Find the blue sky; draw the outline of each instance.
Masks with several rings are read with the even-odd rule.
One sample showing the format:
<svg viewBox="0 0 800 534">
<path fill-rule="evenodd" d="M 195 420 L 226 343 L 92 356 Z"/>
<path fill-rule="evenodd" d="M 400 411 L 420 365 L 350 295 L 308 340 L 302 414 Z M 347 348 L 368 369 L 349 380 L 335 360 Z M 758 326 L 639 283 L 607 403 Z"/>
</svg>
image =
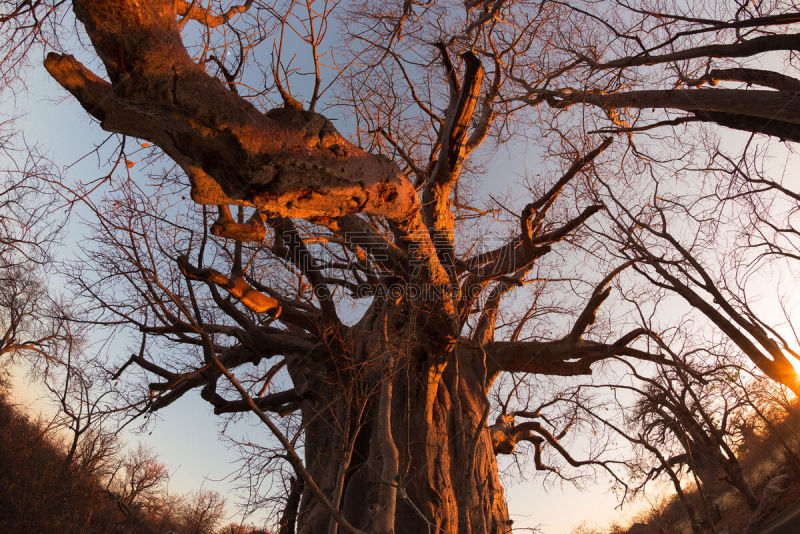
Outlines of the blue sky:
<svg viewBox="0 0 800 534">
<path fill-rule="evenodd" d="M 127 433 L 128 443 L 133 446 L 139 441 L 154 448 L 171 473 L 170 491 L 182 492 L 200 488 L 219 491 L 233 499 L 231 493 L 236 483 L 226 477 L 235 469 L 236 452 L 227 441 L 220 437 L 220 420 L 212 414 L 210 406 L 192 392 L 158 414 L 159 420 L 149 425 L 145 433 Z M 35 64 L 30 68 L 28 79 L 29 93 L 20 93 L 15 101 L 3 100 L 2 114 L 19 116 L 17 125 L 29 143 L 37 144 L 59 166 L 70 165 L 83 155 L 91 151 L 106 135 L 75 101 L 48 77 L 42 66 Z M 615 510 L 616 498 L 608 492 L 604 477 L 600 475 L 600 483 L 579 491 L 568 484 L 549 484 L 545 489 L 540 478 L 529 471 L 529 482 L 509 482 L 506 487 L 510 510 L 516 527 L 541 527 L 546 534 L 566 533 L 571 527 L 583 521 L 601 525 L 621 515 Z M 501 148 L 506 152 L 496 157 L 489 173 L 492 178 L 479 186 L 481 193 L 502 194 L 520 182 L 523 171 L 519 147 Z M 105 172 L 94 157 L 89 157 L 68 168 L 66 175 L 67 180 L 83 180 L 100 176 Z M 62 257 L 68 258 L 74 247 L 80 247 L 80 237 L 85 230 L 77 217 L 73 217 L 66 234 Z M 242 422 L 229 429 L 236 435 L 249 434 L 254 441 L 265 434 L 261 427 Z M 37 397 L 36 388 L 26 386 L 24 376 L 19 373 L 15 380 L 17 394 L 30 403 Z M 524 156 L 529 165 L 535 165 L 535 153 Z M 40 404 L 33 403 L 33 409 L 46 409 Z M 121 351 L 126 354 L 130 347 L 123 347 Z"/>
</svg>

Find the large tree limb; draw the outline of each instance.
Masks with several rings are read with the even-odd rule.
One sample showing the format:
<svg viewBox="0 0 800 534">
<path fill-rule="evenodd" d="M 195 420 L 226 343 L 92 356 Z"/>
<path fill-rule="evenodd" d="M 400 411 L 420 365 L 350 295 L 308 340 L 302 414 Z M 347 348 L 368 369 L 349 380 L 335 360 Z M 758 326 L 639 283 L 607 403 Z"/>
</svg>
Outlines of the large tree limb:
<svg viewBox="0 0 800 534">
<path fill-rule="evenodd" d="M 661 90 L 640 90 L 612 93 L 566 90 L 556 91 L 534 90 L 532 94 L 555 107 L 564 108 L 577 104 L 589 104 L 608 110 L 628 108 L 656 108 L 681 110 L 692 113 L 704 120 L 747 131 L 762 133 L 800 142 L 800 101 L 795 92 L 737 89 L 665 89 Z"/>
<path fill-rule="evenodd" d="M 591 374 L 591 365 L 601 360 L 618 356 L 628 356 L 651 361 L 659 361 L 659 356 L 627 346 L 637 338 L 648 333 L 643 329 L 636 329 L 623 336 L 617 342 L 610 344 L 587 340 L 572 341 L 567 339 L 553 341 L 493 342 L 486 346 L 487 358 L 487 365 L 490 369 L 490 375 L 503 371 L 565 376 L 586 375 Z"/>
<path fill-rule="evenodd" d="M 273 251 L 277 256 L 290 262 L 298 268 L 311 283 L 322 313 L 323 320 L 329 325 L 339 328 L 341 324 L 328 287 L 323 277 L 319 263 L 309 251 L 299 234 L 293 222 L 289 218 L 273 217 L 268 220 L 268 224 L 274 229 L 275 235 Z"/>
<path fill-rule="evenodd" d="M 71 55 L 62 55 L 50 53 L 44 64 L 49 73 L 68 91 L 73 95 L 87 112 L 99 121 L 104 130 L 148 140 L 157 145 L 183 168 L 191 182 L 191 194 L 194 201 L 201 204 L 242 204 L 247 202 L 234 199 L 225 194 L 217 182 L 209 176 L 197 165 L 179 151 L 174 141 L 161 126 L 148 115 L 134 108 L 125 99 L 117 97 L 110 83 L 104 80 L 86 68 Z"/>
<path fill-rule="evenodd" d="M 730 68 L 726 69 L 713 69 L 705 76 L 697 81 L 706 81 L 715 86 L 718 81 L 730 81 L 743 82 L 749 85 L 759 85 L 765 87 L 769 87 L 781 91 L 800 92 L 800 80 L 790 76 L 776 72 L 767 70 L 750 68 Z"/>
<path fill-rule="evenodd" d="M 594 63 L 595 67 L 603 69 L 653 65 L 685 60 L 708 57 L 747 57 L 765 52 L 783 50 L 800 50 L 800 34 L 777 34 L 761 36 L 735 43 L 706 45 L 658 55 L 643 54 L 621 58 L 604 62 Z M 782 22 L 785 23 L 797 21 L 796 15 L 793 21 Z"/>
<path fill-rule="evenodd" d="M 300 406 L 296 404 L 301 398 L 295 389 L 283 391 L 259 397 L 254 397 L 253 400 L 260 410 L 274 412 L 281 414 L 292 411 Z M 213 405 L 215 414 L 230 413 L 238 413 L 250 411 L 250 407 L 248 403 L 240 399 L 234 401 L 225 399 L 214 390 L 205 388 L 201 394 L 203 398 Z"/>
<path fill-rule="evenodd" d="M 98 77 L 73 58 L 51 53 L 45 62 L 47 70 L 62 86 L 73 94 L 87 111 L 100 121 L 105 130 L 146 139 L 162 148 L 182 166 L 192 180 L 212 178 L 221 190 L 200 199 L 206 203 L 244 203 L 291 217 L 338 216 L 360 212 L 382 215 L 406 224 L 413 219 L 419 204 L 413 187 L 389 160 L 363 152 L 344 139 L 323 116 L 299 110 L 278 109 L 265 115 L 229 91 L 201 70 L 183 80 L 168 81 L 162 72 L 142 81 L 144 88 L 135 87 L 131 75 L 121 77 L 122 90 Z M 239 116 L 230 117 L 199 107 L 177 105 L 184 100 L 207 100 L 214 107 L 247 107 Z M 175 96 L 162 96 L 160 105 L 153 102 L 158 96 L 149 85 L 170 84 Z M 213 189 L 210 183 L 192 184 Z M 209 94 L 196 94 L 205 88 Z M 193 70 L 201 69 L 190 62 Z"/>
<path fill-rule="evenodd" d="M 251 346 L 238 345 L 224 349 L 214 348 L 222 353 L 219 358 L 228 368 L 234 368 L 246 363 L 257 364 L 263 359 L 278 355 L 293 354 L 299 354 L 313 357 L 326 351 L 324 345 L 315 346 L 308 342 L 287 334 L 285 335 L 263 335 L 254 341 L 260 347 L 257 351 Z M 152 392 L 162 391 L 164 392 L 155 397 L 149 407 L 153 411 L 161 409 L 173 403 L 189 391 L 198 387 L 205 387 L 219 379 L 219 372 L 216 368 L 207 366 L 191 370 L 184 373 L 173 373 L 142 358 L 137 357 L 133 362 L 167 380 L 163 382 L 156 382 L 149 385 Z M 169 377 L 164 373 L 170 373 Z"/>
<path fill-rule="evenodd" d="M 447 281 L 421 216 L 419 199 L 413 186 L 390 160 L 368 153 L 343 138 L 326 118 L 313 112 L 283 108 L 263 114 L 193 62 L 180 40 L 175 3 L 170 0 L 155 0 L 143 4 L 132 0 L 74 0 L 73 5 L 109 75 L 111 83 L 106 82 L 69 56 L 50 54 L 44 63 L 51 75 L 81 103 L 108 131 L 140 137 L 161 147 L 182 166 L 192 180 L 196 199 L 217 204 L 240 203 L 253 205 L 266 212 L 299 218 L 334 217 L 361 212 L 385 217 L 391 221 L 400 241 L 406 241 L 424 267 L 419 273 L 438 285 Z"/>
<path fill-rule="evenodd" d="M 297 520 L 298 510 L 304 486 L 304 482 L 302 478 L 290 477 L 290 484 L 289 493 L 279 524 L 279 534 L 295 534 L 295 525 Z"/>
<path fill-rule="evenodd" d="M 440 254 L 440 258 L 454 278 L 454 264 L 453 235 L 454 215 L 451 208 L 450 197 L 452 190 L 460 175 L 462 165 L 467 155 L 467 133 L 479 96 L 484 72 L 480 61 L 474 53 L 468 52 L 462 55 L 465 64 L 464 81 L 459 85 L 457 74 L 448 58 L 446 48 L 440 44 L 449 77 L 451 94 L 446 119 L 439 134 L 439 154 L 429 180 L 423 192 L 423 209 L 424 217 Z"/>
</svg>

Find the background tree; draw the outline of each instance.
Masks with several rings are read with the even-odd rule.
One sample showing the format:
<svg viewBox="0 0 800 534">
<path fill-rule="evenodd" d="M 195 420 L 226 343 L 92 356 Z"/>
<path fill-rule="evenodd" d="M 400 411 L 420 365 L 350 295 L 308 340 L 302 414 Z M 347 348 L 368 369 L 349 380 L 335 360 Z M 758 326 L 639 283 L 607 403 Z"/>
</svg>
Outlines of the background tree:
<svg viewBox="0 0 800 534">
<path fill-rule="evenodd" d="M 45 268 L 50 260 L 50 251 L 57 237 L 55 221 L 52 217 L 52 206 L 46 202 L 47 196 L 42 193 L 43 175 L 50 172 L 47 163 L 34 148 L 15 145 L 21 141 L 7 122 L 0 126 L 0 156 L 2 163 L 0 174 L 0 365 L 7 365 L 11 358 L 20 359 L 24 358 L 33 363 L 57 362 L 70 347 L 74 334 L 70 329 L 66 310 L 50 293 L 47 285 Z"/>
<path fill-rule="evenodd" d="M 118 489 L 118 495 L 129 505 L 142 502 L 160 490 L 160 486 L 166 482 L 168 478 L 166 466 L 158 461 L 157 457 L 153 451 L 140 444 L 137 449 L 129 451 L 122 463 L 122 471 L 113 483 Z"/>
<path fill-rule="evenodd" d="M 781 454 L 775 460 L 796 477 L 800 468 L 800 458 L 797 453 L 793 430 L 797 425 L 796 403 L 784 386 L 777 386 L 771 381 L 762 376 L 742 370 L 733 376 L 732 384 L 737 394 L 747 407 L 749 417 L 738 424 L 747 425 L 742 433 L 745 440 L 737 453 L 759 447 L 763 447 L 765 440 L 768 444 L 775 443 Z"/>
<path fill-rule="evenodd" d="M 691 383 L 687 372 L 678 368 L 672 372 L 663 372 L 656 380 L 646 379 L 631 418 L 639 421 L 651 443 L 668 446 L 669 441 L 676 440 L 682 452 L 667 459 L 668 464 L 688 467 L 700 480 L 711 494 L 724 480 L 738 491 L 749 508 L 756 509 L 758 500 L 744 476 L 733 449 L 732 438 L 736 438 L 734 422 L 741 414 L 741 406 L 736 398 L 731 399 L 719 394 L 720 388 L 719 380 L 725 380 L 724 370 L 716 370 L 720 374 L 714 377 L 705 372 L 698 378 L 698 382 Z"/>
<path fill-rule="evenodd" d="M 617 243 L 622 256 L 634 262 L 634 270 L 655 286 L 670 290 L 703 315 L 732 341 L 759 369 L 776 382 L 786 385 L 796 393 L 800 390 L 797 374 L 792 363 L 798 356 L 791 337 L 784 335 L 763 319 L 752 304 L 757 298 L 747 284 L 760 265 L 759 257 L 749 262 L 744 254 L 753 250 L 749 244 L 742 247 L 743 251 L 734 249 L 728 258 L 723 258 L 723 270 L 717 270 L 713 241 L 720 239 L 720 219 L 708 217 L 708 212 L 698 217 L 684 199 L 658 190 L 657 184 L 651 202 L 635 213 L 617 202 L 620 212 L 615 235 L 609 238 Z M 689 218 L 698 232 L 694 237 L 684 237 L 686 226 L 682 225 L 682 218 Z"/>
</svg>

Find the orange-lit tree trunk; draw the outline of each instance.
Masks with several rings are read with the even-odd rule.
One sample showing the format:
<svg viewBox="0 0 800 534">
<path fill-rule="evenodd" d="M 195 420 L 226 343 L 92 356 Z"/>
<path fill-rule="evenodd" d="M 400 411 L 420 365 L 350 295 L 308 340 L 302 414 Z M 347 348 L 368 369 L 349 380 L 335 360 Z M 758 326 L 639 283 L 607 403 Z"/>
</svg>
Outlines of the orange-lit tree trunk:
<svg viewBox="0 0 800 534">
<path fill-rule="evenodd" d="M 379 532 L 375 519 L 381 515 L 381 490 L 388 485 L 396 485 L 396 514 L 393 521 L 394 533 L 444 532 L 459 533 L 485 532 L 498 533 L 509 531 L 510 525 L 502 487 L 498 478 L 497 463 L 486 421 L 488 410 L 486 370 L 479 351 L 459 346 L 451 354 L 432 353 L 421 346 L 411 347 L 402 331 L 389 334 L 389 346 L 382 349 L 373 343 L 374 335 L 366 334 L 367 340 L 355 338 L 353 355 L 377 363 L 395 360 L 393 373 L 366 372 L 349 380 L 315 371 L 311 391 L 318 392 L 302 403 L 303 420 L 310 422 L 306 428 L 305 457 L 309 471 L 354 526 L 366 532 Z M 384 479 L 386 458 L 383 445 L 388 434 L 379 414 L 381 385 L 390 379 L 393 383 L 391 402 L 391 438 L 398 452 L 397 475 L 393 481 Z M 332 517 L 308 489 L 299 510 L 298 533 L 328 533 Z M 372 320 L 367 315 L 361 324 Z"/>
</svg>

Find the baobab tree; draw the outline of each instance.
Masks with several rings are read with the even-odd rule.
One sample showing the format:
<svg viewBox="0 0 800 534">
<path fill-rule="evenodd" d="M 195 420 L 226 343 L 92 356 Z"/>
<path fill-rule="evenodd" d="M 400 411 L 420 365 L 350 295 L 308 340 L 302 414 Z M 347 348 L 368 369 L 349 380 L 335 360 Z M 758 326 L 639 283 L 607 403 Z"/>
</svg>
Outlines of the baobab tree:
<svg viewBox="0 0 800 534">
<path fill-rule="evenodd" d="M 539 118 L 534 106 L 555 100 L 540 90 L 568 66 L 556 37 L 575 11 L 556 2 L 295 2 L 223 4 L 161 0 L 146 2 L 73 0 L 72 9 L 105 73 L 98 73 L 61 49 L 51 50 L 44 63 L 48 72 L 108 132 L 123 136 L 115 159 L 135 168 L 128 138 L 138 138 L 140 161 L 154 161 L 163 153 L 177 166 L 157 176 L 157 195 L 130 181 L 107 203 L 97 203 L 80 187 L 74 191 L 96 215 L 96 244 L 72 278 L 100 316 L 94 322 L 135 326 L 142 338 L 139 350 L 114 372 L 115 379 L 137 367 L 150 376 L 146 407 L 158 411 L 194 389 L 219 414 L 252 412 L 281 443 L 273 458 L 286 460 L 298 479 L 282 517 L 299 532 L 509 532 L 511 526 L 495 459 L 520 439 L 559 450 L 558 438 L 537 422 L 488 426 L 490 387 L 499 373 L 566 376 L 589 374 L 596 363 L 613 357 L 661 361 L 642 341 L 655 335 L 646 328 L 620 329 L 602 337 L 590 330 L 615 278 L 633 262 L 598 265 L 599 276 L 583 281 L 584 297 L 551 332 L 530 330 L 540 306 L 536 298 L 512 322 L 498 321 L 511 294 L 561 279 L 541 266 L 567 247 L 605 207 L 578 185 L 582 176 L 610 146 L 612 140 L 563 135 L 549 148 L 564 170 L 531 183 L 530 194 L 514 213 L 502 242 L 476 250 L 474 221 L 490 220 L 507 207 L 472 202 L 485 158 L 510 137 L 525 139 L 525 129 Z M 62 20 L 64 2 L 20 7 L 3 20 L 35 19 L 36 31 L 20 31 L 22 41 L 36 36 L 44 20 Z M 334 22 L 345 44 L 327 50 L 324 39 Z M 310 53 L 304 66 L 292 62 L 297 42 Z M 345 303 L 361 301 L 359 317 L 345 316 Z M 175 198 L 188 189 L 198 207 L 176 203 Z M 329 118 L 318 112 L 326 102 L 345 115 Z M 330 118 L 352 119 L 341 130 Z M 333 7 L 345 12 L 335 23 Z M 328 71 L 337 85 L 325 85 Z M 313 81 L 303 93 L 302 79 Z"/>
<path fill-rule="evenodd" d="M 580 229 L 602 206 L 578 201 L 574 213 L 557 207 L 561 193 L 611 142 L 605 139 L 578 153 L 563 176 L 542 182 L 518 217 L 517 230 L 502 244 L 480 253 L 459 247 L 454 232 L 464 211 L 456 186 L 469 169 L 469 158 L 508 116 L 499 93 L 506 77 L 505 64 L 534 46 L 536 25 L 550 13 L 522 8 L 514 25 L 498 18 L 503 2 L 461 5 L 460 28 L 426 50 L 438 77 L 404 85 L 425 124 L 414 138 L 407 123 L 400 132 L 392 119 L 357 132 L 355 144 L 314 108 L 321 96 L 319 39 L 327 23 L 309 3 L 304 30 L 290 27 L 312 47 L 316 84 L 306 104 L 292 95 L 277 42 L 272 84 L 283 105 L 265 112 L 248 92 L 241 66 L 256 55 L 257 45 L 241 44 L 233 67 L 218 54 L 214 31 L 244 35 L 264 18 L 278 15 L 276 32 L 287 31 L 293 15 L 250 2 L 215 11 L 195 2 L 74 2 L 72 7 L 106 70 L 106 80 L 67 54 L 50 53 L 44 63 L 49 73 L 109 132 L 138 138 L 163 150 L 188 178 L 195 203 L 219 206 L 217 221 L 198 230 L 174 225 L 172 234 L 154 233 L 143 215 L 159 210 L 129 196 L 96 223 L 105 246 L 92 257 L 94 263 L 136 283 L 128 301 L 109 301 L 88 278 L 75 277 L 105 310 L 137 326 L 148 339 L 160 338 L 194 347 L 200 360 L 157 361 L 148 343 L 128 361 L 156 377 L 150 408 L 158 410 L 194 388 L 220 413 L 253 412 L 275 435 L 303 485 L 296 531 L 397 532 L 508 532 L 510 525 L 489 428 L 487 393 L 497 373 L 589 374 L 592 364 L 613 355 L 652 359 L 658 356 L 632 346 L 646 331 L 635 329 L 608 341 L 584 339 L 618 269 L 599 281 L 570 326 L 553 339 L 496 339 L 496 320 L 504 295 L 525 284 L 538 261 Z M 359 6 L 361 16 L 382 26 L 360 35 L 368 41 L 360 56 L 372 59 L 371 77 L 381 70 L 410 81 L 416 74 L 401 53 L 431 15 L 410 4 L 387 15 Z M 345 291 L 371 298 L 365 312 L 353 325 L 344 324 L 335 300 Z M 299 412 L 305 460 L 272 417 Z M 399 110 L 399 95 L 386 108 L 364 99 L 361 119 Z M 200 48 L 185 46 L 180 30 L 189 19 L 198 23 Z M 245 372 L 265 360 L 278 361 L 256 384 Z M 270 393 L 270 382 L 284 366 L 290 388 Z M 351 97 L 357 101 L 370 89 L 353 78 Z"/>
</svg>

